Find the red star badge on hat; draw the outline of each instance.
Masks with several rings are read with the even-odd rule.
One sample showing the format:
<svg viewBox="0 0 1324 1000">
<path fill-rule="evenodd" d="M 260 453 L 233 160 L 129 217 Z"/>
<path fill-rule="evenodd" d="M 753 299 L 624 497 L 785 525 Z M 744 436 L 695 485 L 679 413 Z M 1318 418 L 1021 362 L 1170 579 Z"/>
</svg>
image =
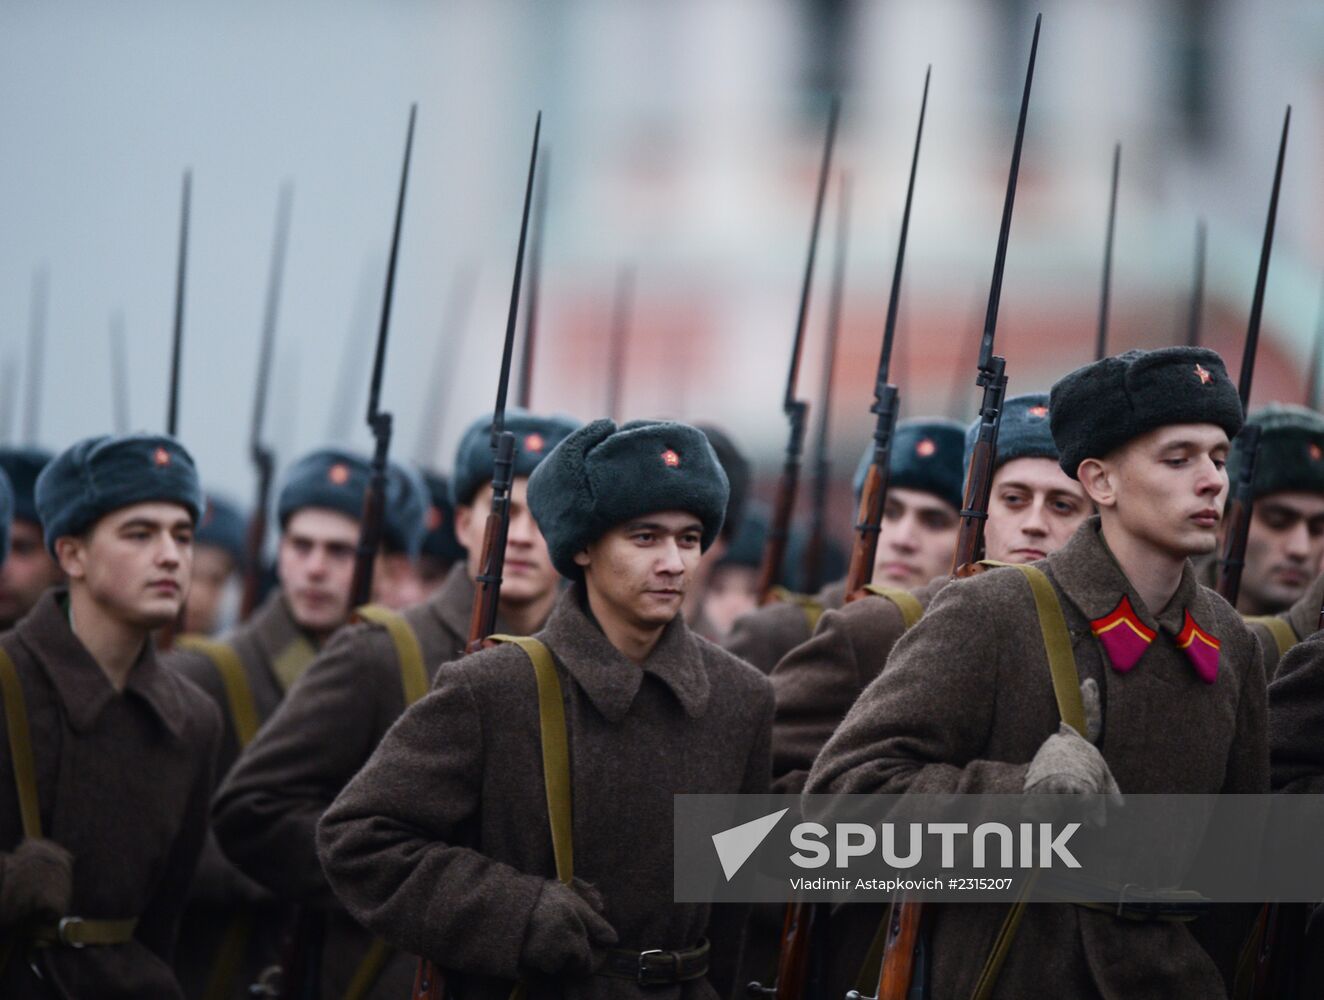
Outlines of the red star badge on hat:
<svg viewBox="0 0 1324 1000">
<path fill-rule="evenodd" d="M 428 509 L 425 520 L 426 529 L 430 532 L 435 531 L 441 527 L 444 521 L 444 514 L 438 507 L 433 506 Z"/>
<path fill-rule="evenodd" d="M 915 450 L 918 455 L 922 457 L 930 457 L 936 453 L 937 447 L 934 441 L 928 438 L 923 438 L 916 445 Z"/>
<path fill-rule="evenodd" d="M 1040 419 L 1047 417 L 1049 412 L 1047 407 L 1042 405 L 1036 405 L 1028 409 L 1027 413 L 1032 417 Z"/>
<path fill-rule="evenodd" d="M 1324 449 L 1323 451 L 1318 443 L 1311 442 L 1308 447 L 1309 455 L 1312 461 L 1320 461 L 1324 456 Z"/>
<path fill-rule="evenodd" d="M 170 464 L 170 456 L 167 450 L 163 447 L 158 446 L 155 450 L 154 455 L 154 462 L 159 467 L 163 467 Z"/>
<path fill-rule="evenodd" d="M 670 468 L 675 468 L 680 466 L 680 457 L 673 449 L 666 449 L 662 454 L 662 459 L 665 465 Z"/>
<path fill-rule="evenodd" d="M 1211 374 L 1198 363 L 1195 366 L 1195 373 L 1200 380 L 1202 384 L 1209 384 L 1212 378 Z"/>
<path fill-rule="evenodd" d="M 328 478 L 331 483 L 338 485 L 343 485 L 348 482 L 350 476 L 348 467 L 342 463 L 335 463 L 328 470 Z"/>
<path fill-rule="evenodd" d="M 542 435 L 535 432 L 527 435 L 524 440 L 524 447 L 526 451 L 533 452 L 541 452 L 545 446 L 545 441 Z"/>
</svg>

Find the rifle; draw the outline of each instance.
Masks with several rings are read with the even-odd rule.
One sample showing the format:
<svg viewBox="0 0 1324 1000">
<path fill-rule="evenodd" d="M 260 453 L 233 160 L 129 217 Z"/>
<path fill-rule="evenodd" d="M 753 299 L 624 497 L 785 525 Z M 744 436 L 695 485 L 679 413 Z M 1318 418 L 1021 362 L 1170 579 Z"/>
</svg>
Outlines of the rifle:
<svg viewBox="0 0 1324 1000">
<path fill-rule="evenodd" d="M 534 352 L 535 348 L 541 278 L 542 253 L 545 231 L 545 219 L 547 198 L 549 150 L 543 150 L 543 166 L 536 179 L 536 194 L 534 204 L 533 240 L 529 257 L 529 271 L 517 405 L 526 410 L 530 409 Z"/>
<path fill-rule="evenodd" d="M 968 575 L 974 571 L 988 509 L 998 430 L 1006 384 L 1005 359 L 992 354 L 1013 208 L 1041 24 L 1041 13 L 1036 20 L 1020 109 L 980 351 L 977 384 L 983 391 L 978 435 L 970 460 L 953 570 L 955 575 Z M 879 980 L 877 1000 L 904 1000 L 922 966 L 919 957 L 926 918 L 923 904 L 903 896 L 891 908 Z"/>
<path fill-rule="evenodd" d="M 274 468 L 274 452 L 261 439 L 270 374 L 293 193 L 292 183 L 286 182 L 279 190 L 273 248 L 265 304 L 249 443 L 250 459 L 254 465 L 256 480 L 254 505 L 247 528 L 245 543 L 245 563 L 240 618 L 245 621 L 257 606 L 262 587 L 263 559 L 271 485 Z"/>
<path fill-rule="evenodd" d="M 34 272 L 31 297 L 29 331 L 29 346 L 27 370 L 27 393 L 24 420 L 23 439 L 26 444 L 35 444 L 38 436 L 42 383 L 44 371 L 43 356 L 46 332 L 49 290 L 49 271 L 47 265 L 42 265 Z"/>
<path fill-rule="evenodd" d="M 1305 404 L 1310 408 L 1317 411 L 1320 409 L 1320 378 L 1321 368 L 1324 363 L 1324 286 L 1322 286 L 1321 300 L 1317 320 L 1315 336 L 1307 378 L 1307 387 L 1305 397 Z"/>
<path fill-rule="evenodd" d="M 417 108 L 415 102 L 410 108 L 390 252 L 387 266 L 378 334 L 371 379 L 366 420 L 375 442 L 368 488 L 365 494 L 349 605 L 351 609 L 371 601 L 373 565 L 381 543 L 387 491 L 387 462 L 392 430 L 392 414 L 380 410 L 380 400 L 397 262 Z"/>
<path fill-rule="evenodd" d="M 183 320 L 185 301 L 185 286 L 191 193 L 191 169 L 186 169 L 183 177 L 181 203 L 179 242 L 177 260 L 176 288 L 166 424 L 166 433 L 173 437 L 177 435 L 178 421 L 178 402 L 182 344 Z"/>
<path fill-rule="evenodd" d="M 492 426 L 491 441 L 494 454 L 491 507 L 484 528 L 483 542 L 470 623 L 467 651 L 473 652 L 483 648 L 484 640 L 494 631 L 504 562 L 515 449 L 514 434 L 505 429 L 505 412 L 533 186 L 536 170 L 541 121 L 540 111 L 536 119 L 525 193 L 517 255 Z M 444 985 L 440 971 L 429 959 L 420 958 L 411 997 L 415 1000 L 443 1000 Z"/>
<path fill-rule="evenodd" d="M 926 72 L 890 294 L 874 388 L 874 402 L 869 411 L 877 416 L 873 433 L 873 456 L 866 475 L 860 499 L 854 540 L 846 581 L 846 601 L 852 601 L 864 595 L 864 588 L 872 581 L 878 541 L 888 487 L 891 443 L 899 406 L 898 388 L 889 382 L 891 359 L 899 312 L 901 280 L 931 73 L 930 66 Z"/>
<path fill-rule="evenodd" d="M 1105 248 L 1099 317 L 1096 341 L 1095 360 L 1101 360 L 1106 356 L 1114 234 L 1116 217 L 1121 145 L 1117 142 L 1114 149 L 1110 199 L 1105 244 Z"/>
<path fill-rule="evenodd" d="M 1202 218 L 1197 223 L 1193 286 L 1187 324 L 1187 346 L 1195 347 L 1200 345 L 1204 293 L 1206 248 L 1206 224 Z"/>
<path fill-rule="evenodd" d="M 452 281 L 440 336 L 435 347 L 427 390 L 433 405 L 425 409 L 424 418 L 420 425 L 415 451 L 415 464 L 430 467 L 435 463 L 443 420 L 450 397 L 455 373 L 459 367 L 457 363 L 473 300 L 477 274 L 477 267 L 471 262 L 462 265 L 457 271 Z"/>
<path fill-rule="evenodd" d="M 1252 489 L 1260 434 L 1259 425 L 1245 423 L 1238 435 L 1240 449 L 1244 455 L 1225 515 L 1229 519 L 1216 591 L 1232 605 L 1236 607 L 1253 505 Z M 1238 385 L 1243 412 L 1248 414 L 1259 334 L 1291 115 L 1290 105 L 1285 113 L 1257 276 L 1252 302 Z"/>
<path fill-rule="evenodd" d="M 633 267 L 623 265 L 618 272 L 616 284 L 610 333 L 609 364 L 606 413 L 614 421 L 619 420 L 623 390 L 626 348 L 635 287 L 635 272 Z"/>
<path fill-rule="evenodd" d="M 813 273 L 821 218 L 839 113 L 839 99 L 834 96 L 831 103 L 818 184 L 808 252 L 783 406 L 790 425 L 790 432 L 774 511 L 760 569 L 757 587 L 760 604 L 769 604 L 777 599 L 775 591 L 786 549 L 799 474 L 808 404 L 795 398 L 797 380 L 812 286 Z"/>
<path fill-rule="evenodd" d="M 831 467 L 829 443 L 831 404 L 837 345 L 839 334 L 849 235 L 850 180 L 848 175 L 842 174 L 839 187 L 838 221 L 822 372 L 821 404 L 814 450 L 814 471 L 811 490 L 810 525 L 802 563 L 803 589 L 806 593 L 816 593 L 822 585 L 822 572 L 826 503 Z"/>
<path fill-rule="evenodd" d="M 109 329 L 111 364 L 111 388 L 115 430 L 117 434 L 127 433 L 130 427 L 129 408 L 129 394 L 126 357 L 124 318 L 122 310 L 118 310 L 111 316 Z"/>
</svg>

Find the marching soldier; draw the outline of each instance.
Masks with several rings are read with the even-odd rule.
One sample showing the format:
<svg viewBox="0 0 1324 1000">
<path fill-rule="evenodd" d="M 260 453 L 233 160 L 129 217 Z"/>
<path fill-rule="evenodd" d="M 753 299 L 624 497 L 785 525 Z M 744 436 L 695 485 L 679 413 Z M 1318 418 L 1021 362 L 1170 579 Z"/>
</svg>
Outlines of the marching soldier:
<svg viewBox="0 0 1324 1000">
<path fill-rule="evenodd" d="M 0 994 L 7 998 L 91 997 L 181 998 L 171 963 L 181 909 L 203 842 L 221 724 L 216 708 L 202 692 L 157 661 L 151 632 L 174 622 L 188 593 L 192 532 L 204 501 L 191 457 L 173 437 L 131 435 L 85 439 L 54 458 L 37 481 L 35 495 L 48 547 L 69 579 L 68 587 L 49 590 L 15 629 L 0 637 L 0 665 L 7 734 L 0 747 L 0 925 Z"/>
<path fill-rule="evenodd" d="M 0 470 L 6 474 L 13 490 L 14 502 L 9 554 L 0 568 L 0 631 L 8 630 L 28 613 L 47 589 L 61 582 L 62 576 L 58 565 L 45 545 L 35 500 L 35 484 L 40 473 L 52 457 L 50 453 L 34 448 L 2 448 L 0 452 Z"/>
<path fill-rule="evenodd" d="M 719 539 L 702 555 L 691 589 L 687 592 L 684 610 L 687 622 L 696 633 L 713 641 L 719 641 L 729 628 L 729 622 L 720 628 L 706 617 L 706 607 L 710 581 L 729 549 L 736 544 L 738 535 L 743 528 L 751 469 L 748 460 L 727 433 L 712 424 L 697 425 L 709 440 L 728 479 L 729 487 L 728 505 Z"/>
<path fill-rule="evenodd" d="M 312 452 L 291 466 L 278 498 L 277 513 L 281 528 L 277 564 L 279 586 L 247 621 L 217 641 L 183 635 L 163 662 L 207 691 L 227 719 L 216 778 L 221 779 L 311 661 L 327 638 L 348 619 L 348 603 L 362 508 L 370 472 L 367 460 L 337 449 Z M 282 914 L 267 892 L 233 868 L 209 837 L 184 921 L 176 969 L 188 995 L 199 996 L 214 982 L 217 996 L 241 995 L 251 980 L 244 971 L 269 964 Z M 394 464 L 389 473 L 382 562 L 412 559 L 422 538 L 425 501 L 418 481 Z"/>
<path fill-rule="evenodd" d="M 434 597 L 398 616 L 382 615 L 382 609 L 360 609 L 368 620 L 342 630 L 315 661 L 235 767 L 217 798 L 215 824 L 223 849 L 243 871 L 284 902 L 308 904 L 328 912 L 323 982 L 331 995 L 343 996 L 351 981 L 361 985 L 358 995 L 398 999 L 411 985 L 415 962 L 407 956 L 396 956 L 342 911 L 327 887 L 315 850 L 315 827 L 320 816 L 367 759 L 393 721 L 424 691 L 438 667 L 464 653 L 484 528 L 492 496 L 491 417 L 473 423 L 460 443 L 453 477 L 456 531 L 470 558 L 454 566 Z M 523 635 L 539 630 L 557 596 L 559 577 L 526 503 L 527 478 L 558 442 L 578 426 L 568 419 L 511 412 L 505 425 L 516 434 L 517 456 L 500 607 L 501 629 Z"/>
<path fill-rule="evenodd" d="M 906 589 L 917 588 L 950 569 L 959 523 L 965 429 L 960 423 L 942 418 L 921 418 L 903 422 L 896 427 L 890 467 L 890 484 L 877 549 L 874 578 L 879 584 Z M 809 601 L 790 599 L 769 604 L 737 620 L 722 646 L 768 674 L 783 656 L 810 638 L 823 610 L 840 608 L 845 602 L 845 581 L 835 581 Z M 861 491 L 871 451 L 865 455 L 855 476 L 856 495 Z"/>
<path fill-rule="evenodd" d="M 769 527 L 768 511 L 762 504 L 751 504 L 746 511 L 736 534 L 711 571 L 703 594 L 700 619 L 712 633 L 706 636 L 720 643 L 737 619 L 756 610 L 758 603 L 758 578 Z M 692 623 L 696 632 L 701 630 Z"/>
<path fill-rule="evenodd" d="M 185 633 L 206 636 L 214 635 L 221 626 L 222 605 L 230 584 L 243 567 L 245 550 L 245 520 L 236 506 L 221 498 L 208 493 L 205 509 L 197 527 L 194 540 L 194 565 L 188 603 L 185 612 Z"/>
<path fill-rule="evenodd" d="M 1108 357 L 1064 377 L 1052 388 L 1050 422 L 1064 472 L 1078 480 L 1099 511 L 1061 549 L 1033 565 L 1045 574 L 1064 616 L 1084 702 L 1097 706 L 1102 732 L 1085 725 L 1092 741 L 1061 720 L 1030 582 L 1020 567 L 997 568 L 942 588 L 920 621 L 896 644 L 885 670 L 870 684 L 817 758 L 805 789 L 809 793 L 993 792 L 1258 793 L 1268 789 L 1264 675 L 1256 643 L 1232 607 L 1197 582 L 1190 558 L 1213 551 L 1228 478 L 1224 466 L 1231 438 L 1243 423 L 1239 397 L 1217 353 L 1201 348 L 1173 348 Z M 1099 909 L 1077 906 L 1028 906 L 1015 930 L 1005 906 L 940 906 L 930 926 L 933 996 L 970 996 L 1001 926 L 1013 935 L 992 997 L 1224 997 L 1229 955 L 1206 953 L 1187 926 L 1166 918 L 1161 906 L 1133 912 L 1124 903 Z"/>
<path fill-rule="evenodd" d="M 1237 604 L 1249 621 L 1264 650 L 1267 677 L 1274 678 L 1280 657 L 1294 644 L 1317 630 L 1319 610 L 1324 600 L 1324 576 L 1319 575 L 1324 554 L 1324 417 L 1312 410 L 1289 404 L 1272 404 L 1248 418 L 1261 427 L 1253 487 L 1254 501 Z M 1229 464 L 1230 475 L 1235 476 L 1237 465 L 1246 460 L 1239 447 L 1234 446 Z"/>
<path fill-rule="evenodd" d="M 528 499 L 559 571 L 573 582 L 534 641 L 506 642 L 440 668 L 431 693 L 407 711 L 324 816 L 317 837 L 330 884 L 353 914 L 401 948 L 426 956 L 443 968 L 455 996 L 505 998 L 518 980 L 534 998 L 568 995 L 642 996 L 654 988 L 679 998 L 724 995 L 730 988 L 734 926 L 711 924 L 708 905 L 673 903 L 671 815 L 673 794 L 766 791 L 772 699 L 766 678 L 689 630 L 680 611 L 699 556 L 717 538 L 727 501 L 727 479 L 703 433 L 681 423 L 595 421 L 568 437 L 531 477 Z"/>
</svg>

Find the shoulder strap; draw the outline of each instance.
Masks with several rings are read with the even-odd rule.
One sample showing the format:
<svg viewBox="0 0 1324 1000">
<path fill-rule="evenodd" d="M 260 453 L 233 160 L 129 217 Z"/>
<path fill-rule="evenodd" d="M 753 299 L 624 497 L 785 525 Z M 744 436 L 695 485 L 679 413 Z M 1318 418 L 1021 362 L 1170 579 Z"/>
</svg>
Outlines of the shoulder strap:
<svg viewBox="0 0 1324 1000">
<path fill-rule="evenodd" d="M 1291 624 L 1278 616 L 1270 615 L 1266 616 L 1248 616 L 1244 619 L 1246 623 L 1263 626 L 1270 634 L 1277 645 L 1279 657 L 1284 656 L 1299 640 Z"/>
<path fill-rule="evenodd" d="M 813 633 L 825 609 L 822 603 L 815 597 L 794 592 L 785 587 L 779 586 L 774 588 L 773 593 L 778 601 L 797 605 L 804 614 L 810 633 Z"/>
<path fill-rule="evenodd" d="M 532 661 L 537 681 L 544 777 L 557 877 L 568 885 L 573 877 L 572 812 L 568 741 L 560 681 L 549 649 L 535 638 L 496 634 L 489 637 L 492 641 L 518 645 Z"/>
<path fill-rule="evenodd" d="M 869 583 L 864 589 L 869 593 L 890 601 L 897 607 L 902 616 L 904 627 L 907 631 L 923 616 L 924 609 L 921 603 L 909 592 L 900 588 L 886 587 Z"/>
<path fill-rule="evenodd" d="M 0 692 L 3 696 L 9 745 L 15 782 L 19 801 L 22 829 L 27 838 L 42 837 L 38 795 L 26 706 L 16 667 L 7 651 L 0 647 Z"/>
<path fill-rule="evenodd" d="M 240 657 L 234 647 L 226 643 L 194 635 L 185 635 L 177 638 L 176 645 L 181 648 L 197 652 L 207 657 L 212 663 L 221 677 L 231 721 L 240 750 L 247 747 L 259 729 L 259 718 L 248 677 Z"/>
<path fill-rule="evenodd" d="M 283 691 L 288 691 L 316 657 L 318 650 L 306 637 L 300 635 L 287 644 L 273 659 L 271 668 Z"/>
<path fill-rule="evenodd" d="M 428 683 L 421 646 L 412 628 L 402 614 L 379 605 L 371 604 L 355 609 L 359 618 L 383 626 L 388 631 L 397 655 L 406 707 L 416 702 L 427 693 Z"/>
</svg>

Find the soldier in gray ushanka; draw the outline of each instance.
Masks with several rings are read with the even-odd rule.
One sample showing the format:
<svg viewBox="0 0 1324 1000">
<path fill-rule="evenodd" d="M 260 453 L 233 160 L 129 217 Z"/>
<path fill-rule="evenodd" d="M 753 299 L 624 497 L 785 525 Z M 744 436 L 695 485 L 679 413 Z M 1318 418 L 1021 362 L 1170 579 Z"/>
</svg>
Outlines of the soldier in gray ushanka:
<svg viewBox="0 0 1324 1000">
<path fill-rule="evenodd" d="M 1102 723 L 1082 734 L 1061 720 L 1030 584 L 1019 567 L 997 568 L 944 586 L 919 622 L 896 644 L 886 668 L 864 692 L 815 762 L 806 787 L 807 793 L 1061 793 L 1259 793 L 1268 790 L 1264 676 L 1257 645 L 1232 607 L 1198 582 L 1189 557 L 1213 551 L 1228 477 L 1223 463 L 1242 418 L 1238 395 L 1217 353 L 1200 348 L 1173 348 L 1109 357 L 1071 373 L 1053 386 L 1049 416 L 1063 471 L 1077 479 L 1098 508 L 1064 547 L 1033 566 L 1046 575 L 1065 617 L 1086 711 Z M 1068 905 L 1026 907 L 991 995 L 997 997 L 1210 998 L 1224 996 L 1236 945 L 1210 954 L 1188 924 L 1165 919 L 1161 908 L 1135 913 L 1123 903 L 1104 910 Z M 952 905 L 935 908 L 930 942 L 933 996 L 970 996 L 1008 911 L 1004 906 Z"/>
<path fill-rule="evenodd" d="M 0 569 L 0 631 L 8 630 L 30 611 L 47 589 L 61 582 L 62 576 L 57 563 L 45 544 L 35 499 L 35 484 L 40 473 L 53 456 L 46 450 L 27 448 L 0 448 L 0 470 L 6 474 L 13 490 L 13 519 L 11 524 L 9 553 Z"/>
<path fill-rule="evenodd" d="M 716 998 L 729 992 L 738 932 L 735 922 L 711 922 L 709 905 L 673 902 L 673 794 L 761 792 L 768 788 L 772 695 L 765 677 L 690 631 L 680 610 L 699 555 L 716 539 L 727 500 L 727 480 L 705 436 L 679 423 L 597 420 L 568 437 L 532 475 L 529 501 L 559 571 L 573 582 L 534 641 L 501 644 L 441 667 L 430 694 L 406 711 L 324 817 L 318 831 L 319 852 L 332 887 L 353 913 L 395 945 L 434 960 L 457 998 L 507 998 L 515 981 L 526 982 L 530 997 L 639 997 L 658 992 L 681 998 Z M 569 824 L 574 880 L 554 856 L 549 814 Z M 544 763 L 553 775 L 568 773 L 569 796 L 549 795 Z M 542 742 L 563 740 L 568 750 L 543 757 Z"/>
<path fill-rule="evenodd" d="M 895 430 L 889 470 L 889 491 L 879 536 L 874 574 L 875 583 L 909 590 L 923 585 L 950 568 L 959 527 L 965 426 L 944 418 L 918 418 L 901 422 Z M 788 599 L 769 604 L 739 618 L 721 644 L 726 649 L 768 674 L 782 657 L 810 638 L 823 611 L 841 608 L 845 602 L 845 581 L 831 582 L 809 601 L 787 594 Z M 855 475 L 855 494 L 859 496 L 873 451 L 868 449 Z"/>
<path fill-rule="evenodd" d="M 439 666 L 464 654 L 492 489 L 491 416 L 475 421 L 461 439 L 454 469 L 455 526 L 470 555 L 451 569 L 443 586 L 428 600 L 394 616 L 380 608 L 360 609 L 361 621 L 341 630 L 320 654 L 244 754 L 216 798 L 216 828 L 222 847 L 241 869 L 282 901 L 303 904 L 326 918 L 322 981 L 329 995 L 341 996 L 354 978 L 366 985 L 363 996 L 399 1000 L 411 986 L 415 963 L 408 955 L 396 955 L 344 912 L 330 892 L 316 854 L 315 827 L 322 814 L 358 770 L 408 704 L 423 695 Z M 525 635 L 542 627 L 558 593 L 559 576 L 526 503 L 528 478 L 555 446 L 579 425 L 571 419 L 511 412 L 505 425 L 517 436 L 510 524 L 498 620 L 499 631 Z"/>
<path fill-rule="evenodd" d="M 68 587 L 48 591 L 16 628 L 0 637 L 0 694 L 5 704 L 0 743 L 0 995 L 9 1000 L 72 998 L 182 998 L 171 964 L 181 910 L 203 843 L 221 721 L 207 695 L 157 661 L 151 632 L 175 621 L 188 590 L 193 530 L 203 499 L 190 455 L 169 436 L 132 435 L 85 439 L 53 459 L 37 480 L 35 495 L 47 545 L 69 579 Z M 27 740 L 14 719 L 26 719 Z"/>
<path fill-rule="evenodd" d="M 1252 487 L 1253 507 L 1237 604 L 1264 647 L 1267 677 L 1274 678 L 1281 657 L 1292 645 L 1316 631 L 1324 592 L 1324 575 L 1319 575 L 1324 552 L 1324 415 L 1301 406 L 1273 403 L 1248 418 L 1261 429 Z M 1233 483 L 1246 456 L 1237 441 L 1229 459 L 1229 475 Z"/>
<path fill-rule="evenodd" d="M 227 722 L 216 774 L 219 783 L 332 633 L 348 620 L 350 589 L 363 500 L 371 472 L 367 459 L 336 449 L 324 449 L 304 455 L 287 473 L 276 502 L 281 534 L 278 545 L 277 574 L 280 585 L 247 620 L 216 640 L 191 635 L 179 637 L 162 664 L 193 681 L 213 698 Z M 183 921 L 175 967 L 188 995 L 199 996 L 214 983 L 215 995 L 242 997 L 259 971 L 274 961 L 284 910 L 265 889 L 236 870 L 209 836 Z M 423 536 L 426 499 L 421 481 L 394 463 L 389 467 L 381 565 L 411 561 Z M 387 574 L 398 577 L 404 571 L 396 564 Z"/>
</svg>

